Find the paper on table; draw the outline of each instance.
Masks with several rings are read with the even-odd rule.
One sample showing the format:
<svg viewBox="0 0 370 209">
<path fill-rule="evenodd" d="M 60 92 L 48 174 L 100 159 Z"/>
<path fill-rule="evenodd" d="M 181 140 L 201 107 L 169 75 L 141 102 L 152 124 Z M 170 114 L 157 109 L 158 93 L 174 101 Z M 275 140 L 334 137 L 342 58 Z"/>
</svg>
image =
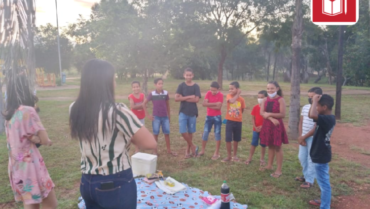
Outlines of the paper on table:
<svg viewBox="0 0 370 209">
<path fill-rule="evenodd" d="M 174 179 L 170 177 L 167 178 L 176 184 L 175 185 L 174 187 L 170 187 L 166 185 L 165 185 L 164 181 L 156 181 L 155 183 L 157 186 L 159 188 L 168 194 L 174 194 L 180 191 L 186 190 L 186 188 L 185 186 Z"/>
</svg>

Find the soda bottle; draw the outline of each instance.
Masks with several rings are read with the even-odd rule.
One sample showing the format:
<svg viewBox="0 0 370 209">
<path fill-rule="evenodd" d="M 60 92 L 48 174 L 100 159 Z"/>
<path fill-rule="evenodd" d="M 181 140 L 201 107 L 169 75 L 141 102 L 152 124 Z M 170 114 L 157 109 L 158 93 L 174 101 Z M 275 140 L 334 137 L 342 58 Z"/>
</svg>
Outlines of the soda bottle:
<svg viewBox="0 0 370 209">
<path fill-rule="evenodd" d="M 226 182 L 227 181 L 224 181 L 221 187 L 221 208 L 219 209 L 230 209 L 230 189 Z"/>
</svg>

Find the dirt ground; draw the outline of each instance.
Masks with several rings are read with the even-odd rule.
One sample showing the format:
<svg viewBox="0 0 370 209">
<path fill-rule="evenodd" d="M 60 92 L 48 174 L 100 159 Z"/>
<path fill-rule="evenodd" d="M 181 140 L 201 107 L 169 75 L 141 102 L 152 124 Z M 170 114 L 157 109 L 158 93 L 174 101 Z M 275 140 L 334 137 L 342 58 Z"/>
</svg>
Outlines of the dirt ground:
<svg viewBox="0 0 370 209">
<path fill-rule="evenodd" d="M 361 127 L 355 127 L 349 124 L 337 124 L 333 133 L 331 140 L 332 152 L 350 161 L 361 164 L 363 166 L 370 168 L 370 122 L 368 125 Z M 358 186 L 352 186 L 355 194 L 348 196 L 340 196 L 335 198 L 334 203 L 332 207 L 334 209 L 361 209 L 370 208 L 370 185 L 362 185 Z"/>
</svg>

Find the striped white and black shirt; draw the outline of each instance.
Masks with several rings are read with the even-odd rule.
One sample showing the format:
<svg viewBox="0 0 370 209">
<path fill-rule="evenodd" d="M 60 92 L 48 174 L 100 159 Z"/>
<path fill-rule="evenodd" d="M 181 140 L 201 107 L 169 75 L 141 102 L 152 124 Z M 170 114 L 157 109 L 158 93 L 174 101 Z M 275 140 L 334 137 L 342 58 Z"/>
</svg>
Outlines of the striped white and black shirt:
<svg viewBox="0 0 370 209">
<path fill-rule="evenodd" d="M 311 104 L 306 104 L 302 109 L 301 116 L 303 116 L 302 131 L 302 136 L 304 136 L 305 135 L 315 127 L 315 123 L 312 119 L 308 117 L 311 106 Z"/>
<path fill-rule="evenodd" d="M 112 117 L 116 117 L 116 123 L 114 127 L 110 129 L 106 129 L 104 133 L 102 132 L 103 128 L 102 112 L 100 112 L 99 117 L 98 130 L 97 139 L 90 142 L 87 140 L 79 140 L 81 156 L 81 170 L 83 174 L 106 175 L 111 175 L 131 168 L 131 164 L 129 156 L 129 149 L 132 136 L 143 126 L 135 114 L 124 104 L 116 104 L 116 114 L 113 116 L 113 108 L 110 109 L 108 113 L 108 121 L 112 121 Z M 71 108 L 73 104 L 69 107 Z"/>
</svg>

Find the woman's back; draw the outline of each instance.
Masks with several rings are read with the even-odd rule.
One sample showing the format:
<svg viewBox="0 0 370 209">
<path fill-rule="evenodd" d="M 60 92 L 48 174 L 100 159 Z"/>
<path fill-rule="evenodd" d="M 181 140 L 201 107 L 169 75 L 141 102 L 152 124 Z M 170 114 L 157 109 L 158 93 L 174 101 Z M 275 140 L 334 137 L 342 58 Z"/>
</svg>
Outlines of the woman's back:
<svg viewBox="0 0 370 209">
<path fill-rule="evenodd" d="M 109 110 L 107 116 L 107 120 L 109 123 L 109 127 L 107 124 L 105 130 L 103 127 L 103 123 L 102 110 L 99 114 L 98 127 L 98 131 L 95 139 L 90 140 L 84 139 L 79 139 L 79 142 L 81 154 L 81 170 L 83 174 L 109 175 L 117 173 L 131 168 L 131 165 L 128 152 L 132 137 L 142 126 L 137 117 L 130 111 L 126 105 L 122 104 L 116 104 L 116 111 L 112 106 Z M 69 107 L 72 108 L 73 104 Z M 115 122 L 113 122 L 115 118 Z"/>
</svg>

